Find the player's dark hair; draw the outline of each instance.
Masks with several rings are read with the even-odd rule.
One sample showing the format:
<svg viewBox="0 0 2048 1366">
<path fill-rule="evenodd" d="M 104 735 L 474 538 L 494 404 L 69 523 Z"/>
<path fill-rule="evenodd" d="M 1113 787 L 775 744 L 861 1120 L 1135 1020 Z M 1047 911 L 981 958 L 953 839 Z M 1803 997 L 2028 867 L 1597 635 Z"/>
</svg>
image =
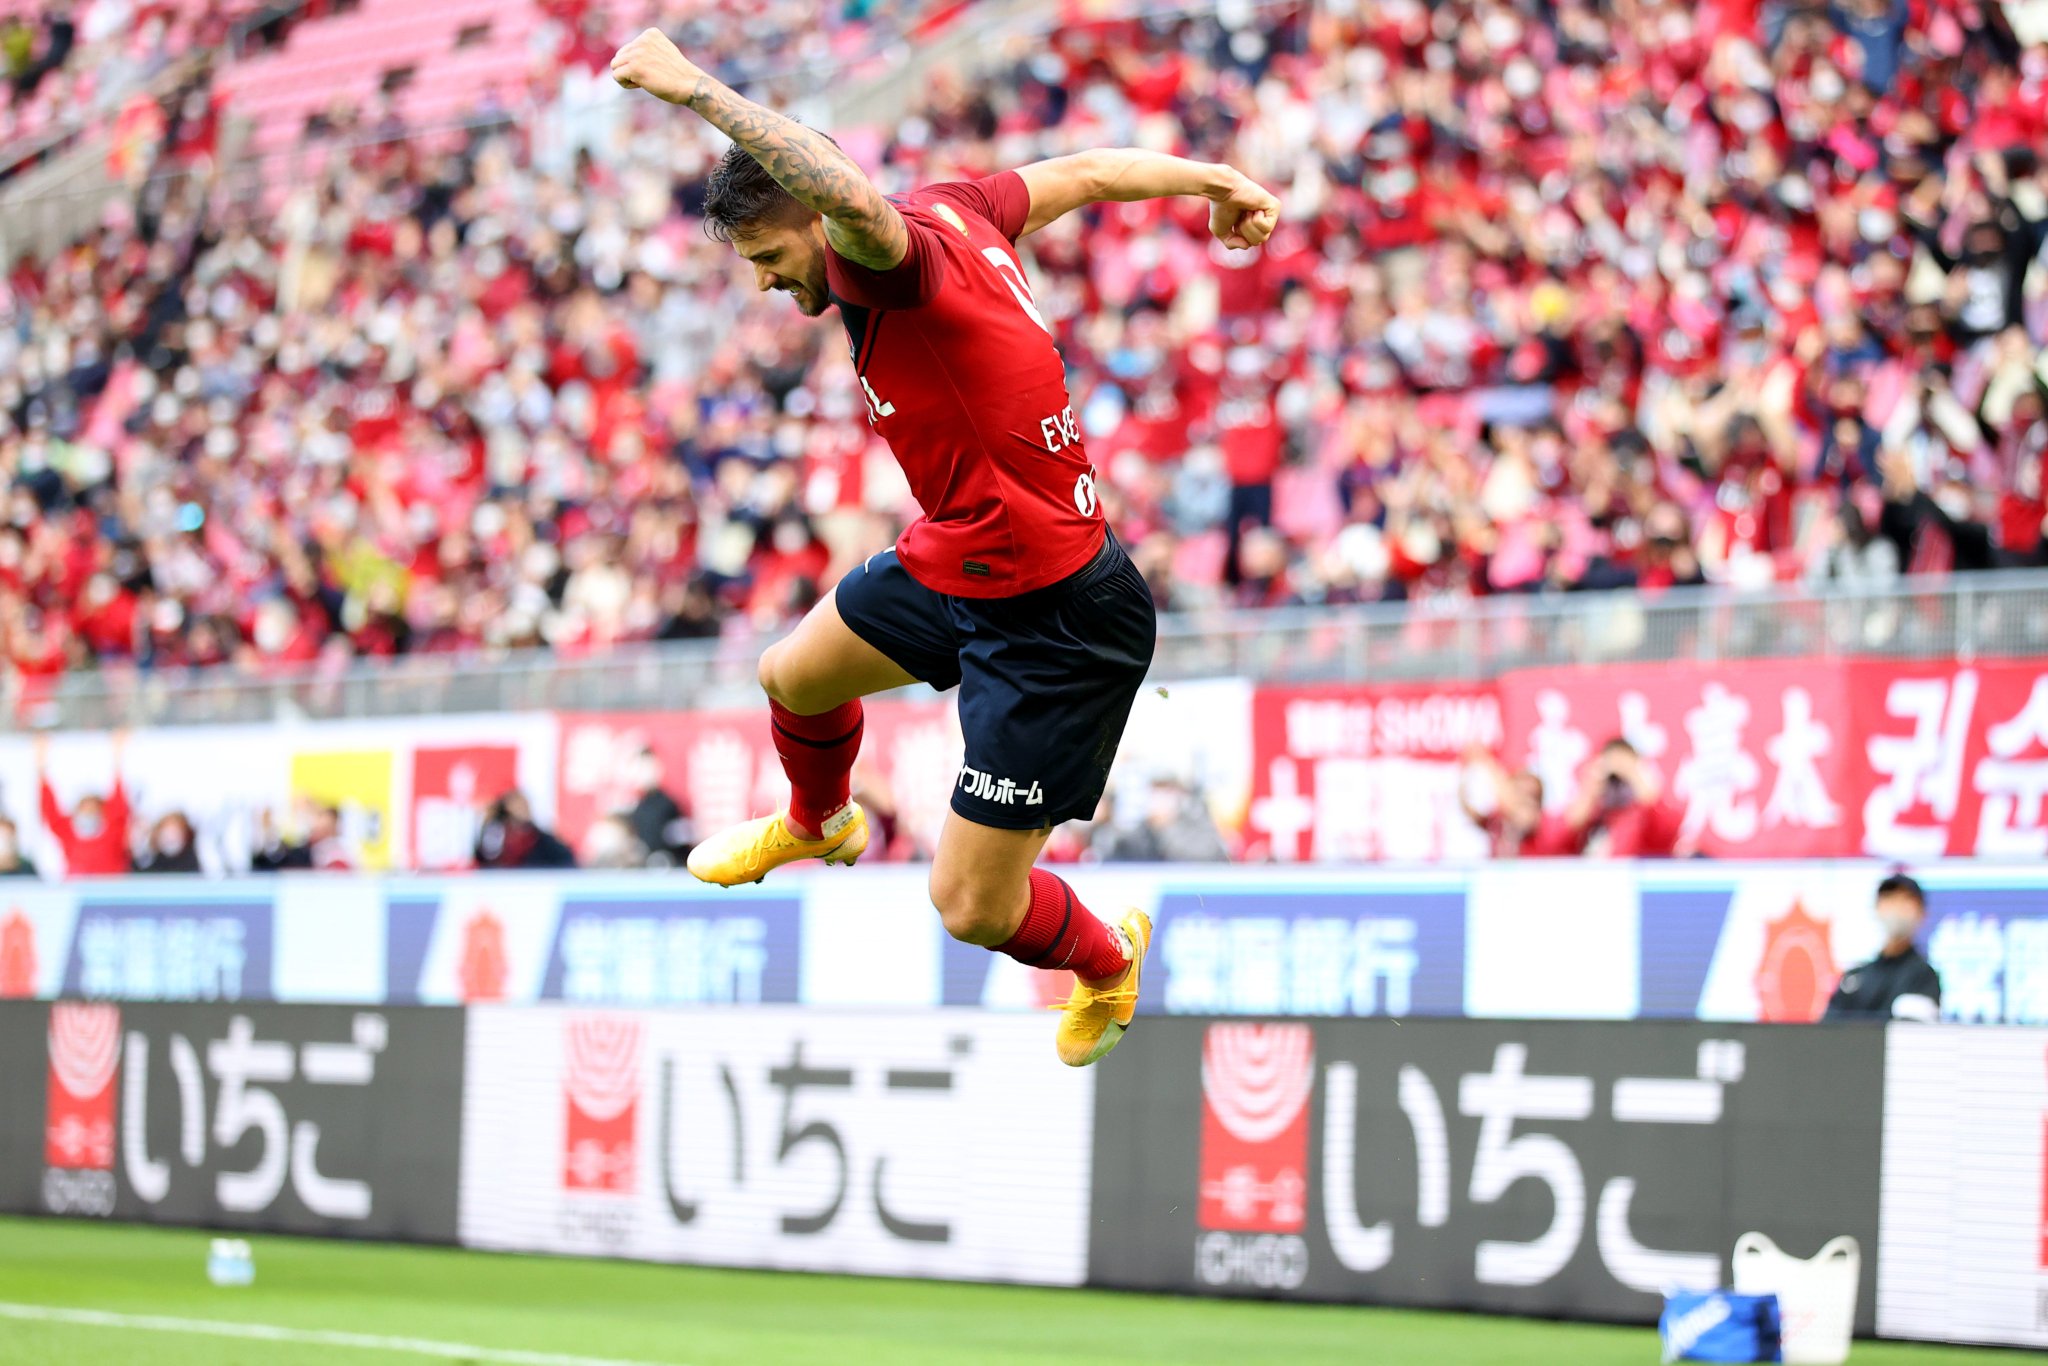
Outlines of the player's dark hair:
<svg viewBox="0 0 2048 1366">
<path fill-rule="evenodd" d="M 1876 896 L 1880 900 L 1891 895 L 1902 895 L 1912 898 L 1924 911 L 1926 904 L 1926 896 L 1922 887 L 1915 879 L 1902 873 L 1898 873 L 1885 877 L 1878 886 Z"/>
<path fill-rule="evenodd" d="M 727 243 L 751 236 L 772 222 L 800 222 L 810 212 L 774 179 L 750 153 L 736 143 L 729 146 L 709 177 L 705 205 L 705 231 L 712 239 Z"/>
</svg>

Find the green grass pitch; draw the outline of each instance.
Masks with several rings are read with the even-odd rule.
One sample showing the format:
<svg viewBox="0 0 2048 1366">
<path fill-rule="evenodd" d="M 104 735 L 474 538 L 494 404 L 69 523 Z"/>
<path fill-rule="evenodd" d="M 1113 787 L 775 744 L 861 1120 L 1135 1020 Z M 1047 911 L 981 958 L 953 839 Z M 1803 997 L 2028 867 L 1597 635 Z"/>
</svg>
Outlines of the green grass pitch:
<svg viewBox="0 0 2048 1366">
<path fill-rule="evenodd" d="M 1426 1363 L 1430 1366 L 1651 1366 L 1659 1352 L 1651 1331 L 1442 1314 L 751 1272 L 482 1254 L 452 1250 L 270 1237 L 252 1237 L 258 1281 L 248 1288 L 216 1289 L 205 1280 L 207 1232 L 45 1220 L 0 1220 L 0 1362 L 56 1366 L 359 1366 L 439 1360 L 561 1366 L 573 1360 L 692 1366 L 1052 1364 L 1111 1363 Z M 1986 1366 L 2020 1360 L 2016 1354 L 1864 1343 L 1851 1356 L 1856 1366 Z M 162 1330 L 164 1320 L 257 1326 L 258 1339 Z M 121 1317 L 117 1323 L 49 1317 L 81 1309 Z"/>
</svg>

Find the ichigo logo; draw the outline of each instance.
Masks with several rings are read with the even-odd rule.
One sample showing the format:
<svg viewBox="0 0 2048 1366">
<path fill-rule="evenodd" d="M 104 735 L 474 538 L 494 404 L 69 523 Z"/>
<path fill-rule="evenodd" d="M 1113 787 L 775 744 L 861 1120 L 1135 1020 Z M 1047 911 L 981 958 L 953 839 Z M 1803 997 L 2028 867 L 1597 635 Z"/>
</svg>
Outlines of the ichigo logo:
<svg viewBox="0 0 2048 1366">
<path fill-rule="evenodd" d="M 61 1003 L 52 1006 L 48 1034 L 49 1069 L 46 1098 L 44 1198 L 46 1207 L 53 1213 L 110 1214 L 113 1208 L 114 1084 L 119 1058 L 120 1018 L 118 1006 L 99 1004 Z"/>
<path fill-rule="evenodd" d="M 17 907 L 0 920 L 0 998 L 27 998 L 35 995 L 36 960 L 34 926 Z"/>
<path fill-rule="evenodd" d="M 1299 1236 L 1306 1216 L 1309 1104 L 1314 1078 L 1314 1039 L 1309 1025 L 1218 1024 L 1210 1026 L 1205 1037 L 1202 1069 L 1203 1107 L 1197 1223 L 1205 1232 L 1197 1242 L 1197 1271 L 1205 1283 L 1289 1287 L 1300 1285 L 1307 1272 L 1306 1245 Z"/>
<path fill-rule="evenodd" d="M 508 972 L 503 922 L 487 908 L 479 911 L 464 924 L 459 973 L 461 996 L 464 1002 L 495 1001 L 504 999 Z"/>
<path fill-rule="evenodd" d="M 629 1195 L 634 1192 L 637 1163 L 636 1124 L 640 1091 L 641 1024 L 631 1019 L 590 1017 L 568 1020 L 565 1031 L 565 1124 L 563 1186 L 568 1191 Z"/>
<path fill-rule="evenodd" d="M 1837 981 L 1829 924 L 1810 916 L 1801 902 L 1795 902 L 1785 915 L 1767 924 L 1754 982 L 1758 998 L 1759 1018 L 1766 1022 L 1808 1023 L 1820 1019 Z"/>
</svg>

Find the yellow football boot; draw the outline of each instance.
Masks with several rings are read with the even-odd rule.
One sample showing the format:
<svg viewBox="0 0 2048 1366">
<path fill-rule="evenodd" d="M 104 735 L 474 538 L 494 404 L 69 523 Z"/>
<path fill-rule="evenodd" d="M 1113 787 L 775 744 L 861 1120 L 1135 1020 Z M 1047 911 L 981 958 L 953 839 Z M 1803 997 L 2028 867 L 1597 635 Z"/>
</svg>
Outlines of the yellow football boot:
<svg viewBox="0 0 2048 1366">
<path fill-rule="evenodd" d="M 1152 933 L 1152 921 L 1144 912 L 1134 909 L 1127 912 L 1119 927 L 1131 952 L 1127 972 L 1113 985 L 1094 989 L 1077 980 L 1068 1002 L 1063 1007 L 1056 1043 L 1061 1062 L 1077 1068 L 1097 1062 L 1117 1045 L 1134 1017 L 1142 967 Z"/>
<path fill-rule="evenodd" d="M 801 840 L 788 829 L 782 813 L 755 819 L 722 831 L 692 849 L 687 860 L 688 871 L 702 881 L 727 886 L 759 882 L 772 869 L 801 859 L 820 858 L 830 864 L 852 865 L 866 850 L 869 838 L 868 825 L 860 805 L 851 802 L 828 823 L 819 840 Z"/>
</svg>

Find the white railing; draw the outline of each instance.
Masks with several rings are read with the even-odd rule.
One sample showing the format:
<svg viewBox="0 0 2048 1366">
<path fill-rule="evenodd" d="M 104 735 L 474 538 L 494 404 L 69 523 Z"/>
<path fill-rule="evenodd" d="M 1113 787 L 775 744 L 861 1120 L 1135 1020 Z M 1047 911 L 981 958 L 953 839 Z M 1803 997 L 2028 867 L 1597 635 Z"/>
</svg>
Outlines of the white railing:
<svg viewBox="0 0 2048 1366">
<path fill-rule="evenodd" d="M 1948 659 L 2048 656 L 2048 573 L 2028 571 L 1905 581 L 1883 591 L 1819 594 L 1790 588 L 1758 593 L 1678 589 L 1651 599 L 1632 593 L 1513 597 L 1421 603 L 1176 613 L 1162 617 L 1153 678 L 1244 677 L 1262 681 L 1326 682 L 1487 678 L 1511 668 L 1567 664 L 1841 656 Z M 189 671 L 144 671 L 125 666 L 32 684 L 0 678 L 6 717 L 15 725 L 89 728 L 536 709 L 597 710 L 671 709 L 748 703 L 757 696 L 754 665 L 773 634 L 743 634 L 712 641 L 625 647 L 589 658 L 564 658 L 542 650 L 469 655 L 429 655 L 253 676 L 231 667 Z"/>
</svg>

